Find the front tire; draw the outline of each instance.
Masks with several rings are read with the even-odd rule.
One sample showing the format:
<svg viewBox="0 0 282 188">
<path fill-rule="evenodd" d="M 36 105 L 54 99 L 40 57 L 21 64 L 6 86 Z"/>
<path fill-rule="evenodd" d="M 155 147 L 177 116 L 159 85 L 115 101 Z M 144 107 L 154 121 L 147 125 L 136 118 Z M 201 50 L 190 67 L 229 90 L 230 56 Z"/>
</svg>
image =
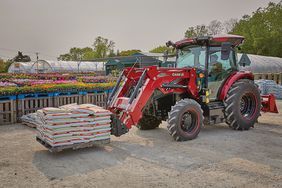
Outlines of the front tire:
<svg viewBox="0 0 282 188">
<path fill-rule="evenodd" d="M 192 99 L 183 99 L 179 101 L 172 107 L 172 109 L 168 115 L 168 130 L 170 135 L 177 141 L 184 141 L 191 140 L 197 137 L 201 129 L 203 122 L 203 112 L 200 105 L 194 100 Z"/>
<path fill-rule="evenodd" d="M 252 80 L 243 79 L 234 83 L 231 87 L 228 93 L 224 102 L 225 109 L 224 111 L 226 122 L 232 129 L 237 130 L 249 130 L 256 123 L 258 118 L 260 114 L 260 110 L 261 102 L 259 90 Z"/>
<path fill-rule="evenodd" d="M 143 115 L 141 119 L 139 121 L 137 125 L 137 129 L 138 128 L 141 130 L 149 130 L 154 129 L 158 127 L 159 127 L 159 126 L 161 122 L 162 121 L 154 116 L 148 115 Z"/>
</svg>

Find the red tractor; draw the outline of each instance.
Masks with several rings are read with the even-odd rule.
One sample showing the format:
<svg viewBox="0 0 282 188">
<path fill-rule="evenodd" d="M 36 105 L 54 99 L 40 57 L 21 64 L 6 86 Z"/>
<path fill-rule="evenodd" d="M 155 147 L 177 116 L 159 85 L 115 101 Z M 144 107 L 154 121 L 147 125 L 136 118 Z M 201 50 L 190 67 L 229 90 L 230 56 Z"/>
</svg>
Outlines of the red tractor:
<svg viewBox="0 0 282 188">
<path fill-rule="evenodd" d="M 215 124 L 225 122 L 233 129 L 238 130 L 247 130 L 254 126 L 260 114 L 260 110 L 278 113 L 273 95 L 265 96 L 261 96 L 258 88 L 254 82 L 254 77 L 251 72 L 243 71 L 239 71 L 238 66 L 245 66 L 251 63 L 245 54 L 238 63 L 235 49 L 243 42 L 244 37 L 235 35 L 222 36 L 190 38 L 179 41 L 175 43 L 169 42 L 166 45 L 173 46 L 176 50 L 176 68 L 163 68 L 155 66 L 143 68 L 128 68 L 124 69 L 119 78 L 115 87 L 108 100 L 108 109 L 114 114 L 112 120 L 112 135 L 119 136 L 126 133 L 134 124 L 141 129 L 153 129 L 159 126 L 162 120 L 167 120 L 169 134 L 171 134 L 176 141 L 184 141 L 196 138 L 200 131 L 203 124 Z"/>
</svg>

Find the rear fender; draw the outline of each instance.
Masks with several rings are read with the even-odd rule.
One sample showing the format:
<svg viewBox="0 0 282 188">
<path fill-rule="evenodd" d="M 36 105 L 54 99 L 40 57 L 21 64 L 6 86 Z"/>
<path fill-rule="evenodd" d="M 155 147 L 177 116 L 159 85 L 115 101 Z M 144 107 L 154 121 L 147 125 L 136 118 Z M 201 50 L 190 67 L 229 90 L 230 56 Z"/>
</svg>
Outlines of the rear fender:
<svg viewBox="0 0 282 188">
<path fill-rule="evenodd" d="M 247 71 L 238 71 L 240 72 L 236 72 L 230 75 L 224 83 L 221 90 L 219 94 L 219 100 L 223 101 L 225 98 L 229 90 L 233 84 L 237 81 L 241 79 L 247 79 L 254 80 L 254 76 L 251 72 Z"/>
</svg>

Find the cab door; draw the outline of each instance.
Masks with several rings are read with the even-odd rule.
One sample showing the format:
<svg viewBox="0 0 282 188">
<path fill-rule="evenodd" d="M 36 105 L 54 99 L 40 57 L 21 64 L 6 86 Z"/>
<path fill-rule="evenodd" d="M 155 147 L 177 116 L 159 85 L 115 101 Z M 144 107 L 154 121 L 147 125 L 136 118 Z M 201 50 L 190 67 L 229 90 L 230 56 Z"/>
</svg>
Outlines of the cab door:
<svg viewBox="0 0 282 188">
<path fill-rule="evenodd" d="M 237 70 L 237 66 L 235 62 L 236 61 L 235 57 L 234 52 L 233 50 L 230 51 L 229 58 L 228 57 L 224 59 L 222 58 L 221 47 L 211 47 L 210 49 L 209 56 L 208 77 L 208 86 L 210 93 L 210 100 L 213 101 L 217 100 L 218 93 L 223 83 L 231 74 L 234 70 Z"/>
</svg>

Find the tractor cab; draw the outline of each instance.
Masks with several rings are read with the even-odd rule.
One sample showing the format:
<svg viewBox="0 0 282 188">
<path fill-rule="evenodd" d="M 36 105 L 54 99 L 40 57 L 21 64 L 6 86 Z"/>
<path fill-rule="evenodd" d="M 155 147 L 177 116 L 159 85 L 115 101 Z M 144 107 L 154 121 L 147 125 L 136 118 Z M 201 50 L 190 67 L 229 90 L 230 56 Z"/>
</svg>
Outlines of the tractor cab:
<svg viewBox="0 0 282 188">
<path fill-rule="evenodd" d="M 234 48 L 241 44 L 244 38 L 240 36 L 232 35 L 227 35 L 225 36 L 205 37 L 190 39 L 185 39 L 177 42 L 173 45 L 176 49 L 176 58 L 177 56 L 176 67 L 179 68 L 196 68 L 198 75 L 203 75 L 198 77 L 198 82 L 201 82 L 201 87 L 209 89 L 210 93 L 210 100 L 217 100 L 218 96 L 219 90 L 224 81 L 233 73 L 238 71 L 237 55 Z"/>
</svg>

